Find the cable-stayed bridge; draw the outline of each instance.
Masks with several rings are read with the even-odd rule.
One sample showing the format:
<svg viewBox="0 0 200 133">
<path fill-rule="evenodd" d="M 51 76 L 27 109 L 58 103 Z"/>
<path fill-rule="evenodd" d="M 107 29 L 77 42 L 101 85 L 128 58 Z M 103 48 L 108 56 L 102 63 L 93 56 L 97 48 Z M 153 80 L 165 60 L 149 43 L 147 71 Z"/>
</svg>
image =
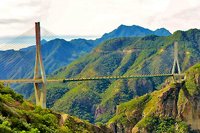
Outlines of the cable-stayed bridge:
<svg viewBox="0 0 200 133">
<path fill-rule="evenodd" d="M 47 79 L 46 81 L 47 83 L 62 82 L 62 83 L 74 81 L 83 81 L 98 80 L 115 79 L 125 79 L 140 78 L 144 78 L 161 77 L 165 77 L 180 76 L 184 76 L 184 74 L 146 74 L 148 75 L 142 74 L 133 74 L 135 75 L 125 76 L 104 76 L 88 77 L 73 78 L 57 79 Z M 12 79 L 14 80 L 10 79 L 11 80 L 7 79 L 9 80 L 0 80 L 0 82 L 12 84 L 10 83 L 42 83 L 42 79 Z"/>
<path fill-rule="evenodd" d="M 35 24 L 35 34 L 36 46 L 32 46 L 32 47 L 36 47 L 35 54 L 36 52 L 35 57 L 29 57 L 30 58 L 35 58 L 35 64 L 33 78 L 27 78 L 11 79 L 13 78 L 5 79 L 1 79 L 0 82 L 11 84 L 18 83 L 18 84 L 29 83 L 33 83 L 34 85 L 36 101 L 36 104 L 44 108 L 46 108 L 46 87 L 47 83 L 53 83 L 58 82 L 63 83 L 67 82 L 86 81 L 97 80 L 118 79 L 125 79 L 140 78 L 144 78 L 165 77 L 175 77 L 175 79 L 180 79 L 185 76 L 181 72 L 180 65 L 179 67 L 178 52 L 178 44 L 176 41 L 174 44 L 174 57 L 173 61 L 172 70 L 169 71 L 171 72 L 166 73 L 162 71 L 163 72 L 149 73 L 137 73 L 129 75 L 108 75 L 104 76 L 84 77 L 75 77 L 59 79 L 50 79 L 46 78 L 46 75 L 44 67 L 43 60 L 41 52 L 41 42 L 42 44 L 41 37 L 41 32 L 40 23 L 38 22 L 36 23 Z M 33 30 L 32 28 L 31 30 L 23 34 L 22 36 L 26 36 L 29 32 Z M 15 58 L 15 56 L 19 53 L 14 53 L 13 58 Z M 30 39 L 30 37 L 26 37 L 25 41 Z M 4 45 L 2 49 L 3 49 L 9 46 L 5 45 Z M 129 50 L 130 51 L 121 51 L 124 52 L 134 52 Z M 51 36 L 55 36 L 52 32 L 51 34 L 50 32 Z M 24 59 L 29 58 L 25 55 Z M 26 49 L 24 49 L 20 52 L 26 51 Z M 44 32 L 48 32 L 47 30 L 43 30 Z M 4 57 L 5 58 L 9 56 L 9 54 Z M 19 36 L 18 40 L 22 39 Z M 19 56 L 19 58 L 23 58 L 21 57 Z M 6 67 L 10 67 L 12 66 L 8 66 Z M 13 42 L 9 43 L 12 44 L 12 43 Z M 23 43 L 26 44 L 26 42 Z M 162 53 L 162 48 L 161 51 Z M 115 51 L 118 52 L 120 51 Z"/>
</svg>

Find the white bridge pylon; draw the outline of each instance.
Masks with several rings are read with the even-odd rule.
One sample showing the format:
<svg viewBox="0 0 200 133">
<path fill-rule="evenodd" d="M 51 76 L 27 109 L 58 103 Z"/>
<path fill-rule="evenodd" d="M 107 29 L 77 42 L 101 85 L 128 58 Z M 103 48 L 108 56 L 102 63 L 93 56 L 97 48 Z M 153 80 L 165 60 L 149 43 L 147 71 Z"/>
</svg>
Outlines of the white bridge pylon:
<svg viewBox="0 0 200 133">
<path fill-rule="evenodd" d="M 38 105 L 42 107 L 42 108 L 46 108 L 46 85 L 47 81 L 46 80 L 46 76 L 44 67 L 42 59 L 41 50 L 41 46 L 40 41 L 41 43 L 40 28 L 40 22 L 36 22 L 35 24 L 35 28 L 36 44 L 36 52 L 35 63 L 34 76 L 34 80 L 42 79 L 40 83 L 36 82 L 34 82 L 35 97 L 36 101 L 36 105 Z M 40 89 L 40 85 L 41 83 L 41 87 Z"/>
<path fill-rule="evenodd" d="M 181 71 L 178 58 L 178 42 L 174 42 L 174 61 L 172 70 L 172 74 L 178 73 L 176 74 L 181 74 Z"/>
</svg>

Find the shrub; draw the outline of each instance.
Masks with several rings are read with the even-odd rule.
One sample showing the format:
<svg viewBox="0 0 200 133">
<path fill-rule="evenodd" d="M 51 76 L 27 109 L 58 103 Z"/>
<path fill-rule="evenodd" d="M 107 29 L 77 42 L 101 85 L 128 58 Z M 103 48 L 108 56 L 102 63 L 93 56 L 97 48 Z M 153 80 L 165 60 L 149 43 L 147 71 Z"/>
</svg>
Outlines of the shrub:
<svg viewBox="0 0 200 133">
<path fill-rule="evenodd" d="M 3 133 L 12 133 L 12 131 L 10 127 L 10 123 L 8 121 L 4 121 L 1 125 L 0 123 L 0 132 Z"/>
</svg>

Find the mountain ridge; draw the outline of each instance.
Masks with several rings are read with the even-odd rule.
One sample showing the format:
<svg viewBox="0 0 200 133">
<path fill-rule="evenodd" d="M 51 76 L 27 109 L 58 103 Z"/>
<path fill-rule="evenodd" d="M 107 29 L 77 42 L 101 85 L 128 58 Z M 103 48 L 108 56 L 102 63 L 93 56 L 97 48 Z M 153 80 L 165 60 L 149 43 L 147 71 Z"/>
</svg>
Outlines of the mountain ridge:
<svg viewBox="0 0 200 133">
<path fill-rule="evenodd" d="M 122 31 L 117 34 L 113 35 L 112 33 L 117 30 L 118 30 L 119 27 L 127 27 L 126 29 L 132 28 L 124 25 L 122 25 L 124 26 L 121 25 L 116 29 L 106 34 L 110 36 L 105 38 L 105 34 L 102 37 L 95 40 L 78 39 L 74 39 L 70 41 L 65 41 L 67 40 L 57 38 L 53 40 L 47 41 L 43 39 L 44 40 L 41 40 L 42 45 L 41 46 L 42 51 L 42 55 L 44 59 L 44 63 L 46 67 L 46 73 L 49 74 L 57 69 L 61 67 L 69 64 L 69 63 L 85 54 L 91 52 L 91 50 L 99 44 L 108 39 L 113 38 L 120 36 L 127 36 L 126 33 L 130 36 L 138 36 L 142 35 L 138 33 L 134 34 L 130 33 L 128 34 L 129 30 L 125 31 Z M 10 50 L 2 52 L 0 52 L 0 57 L 7 57 L 7 59 L 4 59 L 0 58 L 0 66 L 2 66 L 2 70 L 6 73 L 1 75 L 0 76 L 1 79 L 12 78 L 27 78 L 34 74 L 31 71 L 33 70 L 34 64 L 35 50 L 34 46 L 30 46 L 30 47 L 21 49 L 16 51 L 14 50 Z M 7 70 L 5 66 L 8 66 L 6 65 L 14 66 L 12 71 L 12 69 Z M 53 62 L 55 61 L 54 65 L 50 66 L 48 62 L 54 63 Z M 137 29 L 144 29 L 146 28 L 140 27 L 138 25 Z M 27 69 L 23 69 L 25 68 L 21 64 L 27 65 Z M 22 71 L 13 71 L 18 69 L 18 68 L 24 70 Z M 57 57 L 62 57 L 57 62 Z M 29 65 L 27 60 L 31 61 L 30 62 Z M 14 64 L 11 64 L 15 62 L 18 65 Z M 9 60 L 12 60 L 10 58 L 14 61 L 10 62 Z M 20 57 L 24 57 L 21 60 Z M 59 47 L 55 45 L 59 45 L 60 49 Z M 47 50 L 50 49 L 52 50 Z M 111 36 L 109 34 L 111 34 Z"/>
<path fill-rule="evenodd" d="M 95 40 L 99 41 L 98 42 L 102 40 L 107 40 L 112 38 L 123 37 L 128 37 L 137 36 L 135 37 L 139 36 L 140 37 L 150 35 L 164 36 L 168 36 L 172 34 L 168 31 L 168 30 L 164 28 L 160 28 L 155 30 L 154 31 L 147 28 L 146 28 L 136 25 L 129 26 L 125 25 L 121 24 L 123 25 L 121 25 L 114 30 L 108 33 L 106 33 L 100 38 Z"/>
<path fill-rule="evenodd" d="M 56 78 L 83 77 L 103 76 L 118 75 L 123 75 L 125 76 L 135 74 L 140 74 L 143 72 L 149 73 L 150 72 L 156 74 L 160 72 L 170 73 L 173 65 L 173 53 L 174 41 L 179 41 L 179 60 L 181 62 L 181 67 L 183 71 L 193 65 L 200 60 L 199 50 L 198 39 L 200 35 L 200 30 L 190 30 L 181 34 L 177 32 L 170 36 L 165 37 L 151 36 L 153 35 L 142 37 L 126 37 L 116 38 L 106 41 L 97 47 L 89 54 L 77 60 L 71 64 L 55 72 L 52 76 L 52 78 Z M 54 110 L 65 111 L 70 114 L 75 115 L 83 119 L 88 119 L 92 122 L 101 122 L 105 123 L 115 112 L 116 106 L 120 103 L 156 90 L 163 82 L 165 78 L 146 78 L 148 79 L 122 80 L 118 80 L 114 81 L 112 80 L 96 81 L 80 82 L 76 84 L 71 82 L 61 85 L 53 85 L 49 86 L 49 96 L 46 97 L 50 101 L 56 101 L 53 103 L 48 103 L 48 107 L 52 107 Z M 54 91 L 60 92 L 60 97 L 56 100 L 50 93 L 54 94 Z M 92 104 L 87 104 L 83 101 L 85 101 Z M 76 107 L 76 111 L 72 110 Z M 82 108 L 83 105 L 87 107 Z M 82 111 L 82 114 L 78 113 Z M 82 105 L 81 107 L 77 105 Z"/>
</svg>

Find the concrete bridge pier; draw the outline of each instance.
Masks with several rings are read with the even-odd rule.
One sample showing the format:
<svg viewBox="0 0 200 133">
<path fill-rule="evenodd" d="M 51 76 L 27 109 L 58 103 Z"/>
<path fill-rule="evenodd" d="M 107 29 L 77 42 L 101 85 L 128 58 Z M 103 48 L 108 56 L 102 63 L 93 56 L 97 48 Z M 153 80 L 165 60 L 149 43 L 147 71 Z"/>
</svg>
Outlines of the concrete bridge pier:
<svg viewBox="0 0 200 133">
<path fill-rule="evenodd" d="M 46 85 L 47 81 L 46 80 L 46 76 L 44 66 L 42 60 L 41 50 L 40 39 L 41 41 L 40 32 L 40 23 L 38 22 L 36 22 L 35 25 L 36 42 L 36 52 L 35 65 L 34 76 L 34 80 L 41 79 L 43 80 L 41 81 L 43 82 L 39 83 L 34 82 L 35 95 L 36 101 L 36 105 L 43 107 L 41 108 L 46 108 L 46 94 L 47 90 L 46 89 Z"/>
</svg>

